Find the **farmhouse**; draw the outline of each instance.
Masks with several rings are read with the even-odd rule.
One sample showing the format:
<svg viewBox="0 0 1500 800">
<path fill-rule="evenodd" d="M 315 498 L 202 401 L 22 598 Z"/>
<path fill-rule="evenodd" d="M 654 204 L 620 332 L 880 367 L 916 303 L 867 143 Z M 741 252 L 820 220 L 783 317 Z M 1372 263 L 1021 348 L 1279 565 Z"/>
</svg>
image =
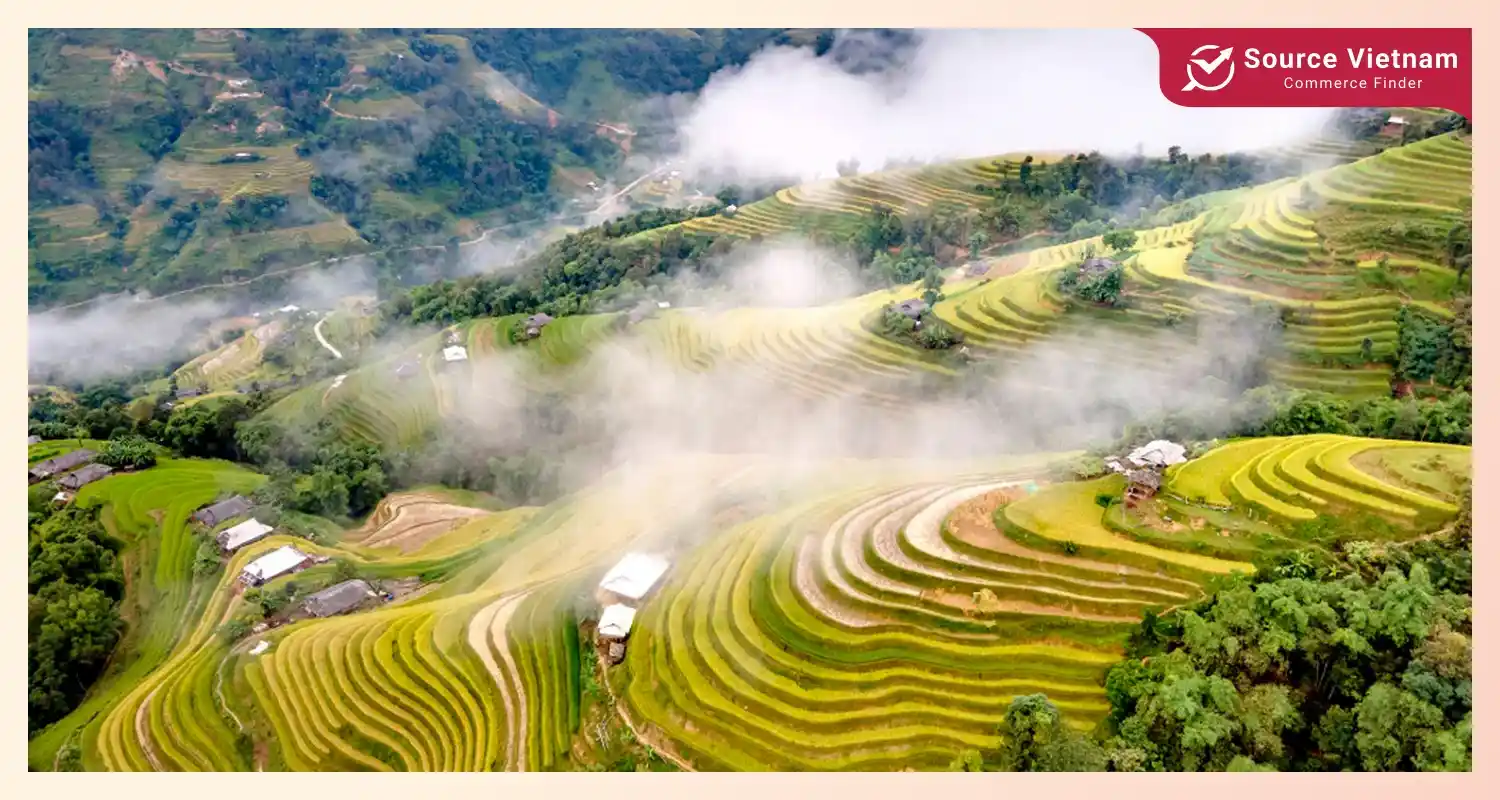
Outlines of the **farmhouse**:
<svg viewBox="0 0 1500 800">
<path fill-rule="evenodd" d="M 466 348 L 456 345 L 445 347 L 442 352 L 442 356 L 445 362 L 450 363 L 463 362 L 468 360 Z"/>
<path fill-rule="evenodd" d="M 1127 486 L 1125 497 L 1126 508 L 1134 508 L 1140 503 L 1154 497 L 1161 485 L 1161 477 L 1159 473 L 1150 469 L 1139 469 L 1126 472 Z"/>
<path fill-rule="evenodd" d="M 625 641 L 628 637 L 636 614 L 636 610 L 623 604 L 616 603 L 608 606 L 602 612 L 597 630 L 597 635 L 600 642 L 606 645 L 606 655 L 610 664 L 619 664 L 625 655 Z"/>
<path fill-rule="evenodd" d="M 1398 137 L 1402 135 L 1407 124 L 1407 122 L 1404 117 L 1397 115 L 1393 115 L 1387 119 L 1380 132 L 1381 135 Z"/>
<path fill-rule="evenodd" d="M 1186 451 L 1183 446 L 1166 440 L 1154 440 L 1131 452 L 1127 457 L 1128 461 L 1138 467 L 1149 467 L 1157 469 L 1164 469 L 1169 466 L 1186 461 Z"/>
<path fill-rule="evenodd" d="M 738 206 L 734 204 L 730 204 L 724 208 L 724 214 L 727 216 L 732 216 L 736 214 L 738 210 Z"/>
<path fill-rule="evenodd" d="M 920 299 L 909 299 L 895 305 L 894 308 L 896 312 L 913 320 L 919 320 L 922 315 L 928 310 L 928 304 L 924 301 Z"/>
<path fill-rule="evenodd" d="M 534 338 L 540 335 L 541 329 L 551 322 L 554 318 L 544 313 L 538 313 L 527 318 L 524 322 L 525 330 L 525 334 L 527 338 Z"/>
<path fill-rule="evenodd" d="M 216 537 L 216 541 L 223 550 L 231 553 L 248 544 L 263 538 L 272 531 L 273 527 L 260 522 L 252 518 L 229 528 L 219 533 Z"/>
<path fill-rule="evenodd" d="M 252 505 L 250 500 L 239 494 L 225 500 L 204 507 L 195 512 L 192 517 L 194 521 L 209 527 L 214 527 L 232 518 L 243 515 L 251 509 Z"/>
<path fill-rule="evenodd" d="M 61 472 L 65 472 L 92 461 L 97 455 L 94 451 L 86 449 L 80 449 L 41 462 L 29 468 L 29 482 L 34 483 L 48 478 Z"/>
<path fill-rule="evenodd" d="M 75 491 L 88 484 L 101 479 L 113 472 L 111 467 L 101 464 L 91 464 L 66 475 L 57 481 L 58 486 L 65 490 Z"/>
<path fill-rule="evenodd" d="M 241 573 L 240 580 L 250 586 L 259 586 L 267 581 L 279 576 L 300 570 L 311 562 L 311 558 L 288 544 L 256 559 L 247 565 Z"/>
<path fill-rule="evenodd" d="M 65 505 L 72 501 L 75 495 L 71 492 L 65 491 L 59 491 L 53 496 L 52 501 L 54 504 L 61 505 Z"/>
<path fill-rule="evenodd" d="M 42 441 L 41 436 L 32 435 L 27 437 L 27 447 L 36 444 Z"/>
<path fill-rule="evenodd" d="M 1080 266 L 1080 275 L 1097 275 L 1110 272 L 1118 266 L 1118 262 L 1112 259 L 1105 257 L 1092 257 L 1085 260 Z"/>
<path fill-rule="evenodd" d="M 364 580 L 352 579 L 335 585 L 322 590 L 310 596 L 304 605 L 305 610 L 311 615 L 317 617 L 327 617 L 344 613 L 355 608 L 369 598 L 376 596 L 373 590 Z"/>
<path fill-rule="evenodd" d="M 600 594 L 605 601 L 638 601 L 646 595 L 668 569 L 669 564 L 665 559 L 651 555 L 639 553 L 632 553 L 627 555 L 606 573 L 599 586 Z"/>
<path fill-rule="evenodd" d="M 179 388 L 175 393 L 175 397 L 178 399 L 185 399 L 195 397 L 203 394 L 203 390 L 196 388 Z"/>
</svg>

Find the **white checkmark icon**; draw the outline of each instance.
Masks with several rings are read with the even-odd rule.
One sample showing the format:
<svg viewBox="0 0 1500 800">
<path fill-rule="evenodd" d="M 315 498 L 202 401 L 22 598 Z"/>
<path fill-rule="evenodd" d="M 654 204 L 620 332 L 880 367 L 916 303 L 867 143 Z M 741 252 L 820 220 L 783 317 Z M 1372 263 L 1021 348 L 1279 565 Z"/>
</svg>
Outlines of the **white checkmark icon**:
<svg viewBox="0 0 1500 800">
<path fill-rule="evenodd" d="M 1192 63 L 1196 64 L 1207 74 L 1211 74 L 1231 57 L 1233 52 L 1233 48 L 1228 48 L 1220 52 L 1219 56 L 1211 62 L 1203 59 L 1191 59 Z"/>
</svg>

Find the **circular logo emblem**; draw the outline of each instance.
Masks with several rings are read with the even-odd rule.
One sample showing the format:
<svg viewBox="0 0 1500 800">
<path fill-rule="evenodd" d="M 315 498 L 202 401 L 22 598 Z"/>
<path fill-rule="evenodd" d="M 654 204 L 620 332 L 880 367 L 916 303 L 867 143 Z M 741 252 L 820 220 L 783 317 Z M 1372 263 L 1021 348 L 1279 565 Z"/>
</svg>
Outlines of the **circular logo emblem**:
<svg viewBox="0 0 1500 800">
<path fill-rule="evenodd" d="M 1235 65 L 1232 60 L 1233 48 L 1220 48 L 1216 45 L 1203 45 L 1193 51 L 1186 67 L 1189 80 L 1182 91 L 1197 89 L 1204 91 L 1217 91 L 1227 86 L 1234 76 Z M 1199 57 L 1201 53 L 1217 51 L 1217 55 L 1213 57 Z M 1217 83 L 1211 82 L 1215 76 L 1222 77 Z"/>
</svg>

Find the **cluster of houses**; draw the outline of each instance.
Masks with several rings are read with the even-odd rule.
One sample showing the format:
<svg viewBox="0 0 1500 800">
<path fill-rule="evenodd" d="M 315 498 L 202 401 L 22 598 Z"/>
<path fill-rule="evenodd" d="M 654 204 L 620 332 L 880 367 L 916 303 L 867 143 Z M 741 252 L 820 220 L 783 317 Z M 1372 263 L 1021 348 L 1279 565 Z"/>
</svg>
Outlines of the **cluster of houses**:
<svg viewBox="0 0 1500 800">
<path fill-rule="evenodd" d="M 295 573 L 315 564 L 324 562 L 328 558 L 307 554 L 290 544 L 266 552 L 249 562 L 240 573 L 239 580 L 244 587 L 258 587 L 276 578 Z M 365 581 L 353 578 L 310 595 L 302 605 L 306 613 L 314 617 L 325 617 L 346 613 L 380 594 Z M 230 554 L 271 534 L 275 529 L 252 516 L 216 533 L 215 540 L 224 553 Z M 231 520 L 248 515 L 253 510 L 253 503 L 244 496 L 236 495 L 199 509 L 192 516 L 193 521 L 211 529 Z"/>
<path fill-rule="evenodd" d="M 1154 440 L 1132 451 L 1122 459 L 1116 458 L 1107 460 L 1106 465 L 1110 470 L 1125 476 L 1127 483 L 1125 498 L 1126 508 L 1133 509 L 1142 503 L 1153 498 L 1163 485 L 1164 473 L 1168 467 L 1186 461 L 1186 450 L 1182 445 L 1164 440 Z"/>
<path fill-rule="evenodd" d="M 92 450 L 83 448 L 33 464 L 28 470 L 28 483 L 33 484 L 54 479 L 59 490 L 53 497 L 54 502 L 64 504 L 70 502 L 80 488 L 112 474 L 113 469 L 107 465 L 94 463 L 98 454 Z M 28 440 L 28 445 L 36 443 Z"/>
<path fill-rule="evenodd" d="M 605 574 L 598 587 L 597 598 L 603 607 L 597 627 L 597 639 L 606 649 L 607 658 L 611 664 L 618 664 L 625 656 L 625 646 L 640 603 L 659 582 L 670 566 L 667 560 L 659 556 L 642 553 L 631 553 L 624 557 Z"/>
</svg>

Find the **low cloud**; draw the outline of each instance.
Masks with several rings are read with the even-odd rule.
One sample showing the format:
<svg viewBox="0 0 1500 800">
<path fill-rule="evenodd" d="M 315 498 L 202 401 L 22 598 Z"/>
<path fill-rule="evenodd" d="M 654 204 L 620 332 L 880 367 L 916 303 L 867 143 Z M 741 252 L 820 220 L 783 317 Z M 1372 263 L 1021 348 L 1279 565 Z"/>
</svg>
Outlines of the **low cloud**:
<svg viewBox="0 0 1500 800">
<path fill-rule="evenodd" d="M 752 176 L 797 175 L 804 179 L 833 176 L 837 163 L 854 158 L 868 171 L 901 159 L 939 160 L 1027 151 L 1088 151 L 1122 154 L 1137 150 L 1160 154 L 1174 144 L 1193 152 L 1226 152 L 1279 145 L 1317 132 L 1331 115 L 1325 109 L 1194 109 L 1173 105 L 1158 89 L 1158 50 L 1148 37 L 1130 30 L 947 30 L 918 32 L 916 44 L 897 59 L 882 51 L 853 63 L 892 61 L 900 68 L 853 72 L 847 55 L 840 64 L 839 48 L 820 58 L 807 49 L 773 48 L 756 55 L 744 66 L 715 73 L 687 112 L 680 112 L 678 134 L 685 163 L 692 171 L 731 171 Z"/>
</svg>

